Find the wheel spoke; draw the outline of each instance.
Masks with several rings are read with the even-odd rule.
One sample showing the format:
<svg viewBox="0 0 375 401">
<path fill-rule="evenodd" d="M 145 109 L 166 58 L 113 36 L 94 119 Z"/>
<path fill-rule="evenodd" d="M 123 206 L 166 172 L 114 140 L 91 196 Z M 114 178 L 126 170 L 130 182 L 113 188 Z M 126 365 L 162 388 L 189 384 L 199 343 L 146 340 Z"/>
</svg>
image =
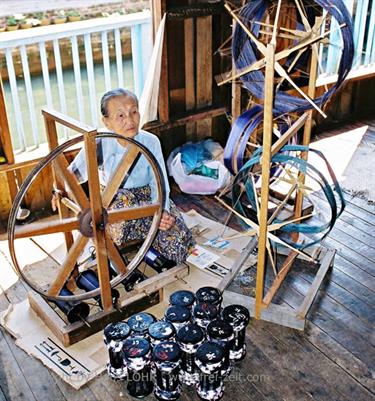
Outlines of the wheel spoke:
<svg viewBox="0 0 375 401">
<path fill-rule="evenodd" d="M 76 217 L 68 218 L 62 220 L 58 219 L 52 221 L 48 221 L 29 224 L 15 229 L 15 238 L 22 238 L 34 236 L 50 234 L 62 232 L 70 232 L 79 228 L 79 223 Z"/>
<path fill-rule="evenodd" d="M 70 190 L 73 196 L 81 209 L 85 209 L 89 207 L 89 202 L 85 193 L 83 189 L 78 182 L 76 176 L 68 170 L 68 163 L 64 155 L 59 155 L 53 163 L 54 168 L 56 173 L 58 177 L 66 183 Z"/>
<path fill-rule="evenodd" d="M 106 243 L 108 255 L 109 258 L 113 263 L 118 270 L 119 274 L 123 274 L 127 273 L 128 270 L 126 265 L 120 253 L 116 247 L 113 243 L 113 241 L 109 235 L 110 234 L 106 234 Z"/>
<path fill-rule="evenodd" d="M 138 160 L 139 151 L 135 145 L 129 144 L 127 152 L 124 155 L 119 163 L 118 167 L 112 176 L 109 180 L 109 183 L 106 187 L 102 196 L 102 203 L 104 208 L 107 208 L 110 204 L 120 185 L 128 178 L 128 174 L 134 164 L 135 161 Z"/>
<path fill-rule="evenodd" d="M 81 254 L 89 239 L 80 234 L 72 246 L 69 251 L 66 259 L 62 265 L 58 273 L 56 278 L 47 291 L 47 295 L 54 296 L 58 295 L 68 279 L 72 272 L 75 267 L 77 259 Z"/>
<path fill-rule="evenodd" d="M 146 206 L 142 206 L 131 208 L 127 208 L 113 209 L 108 211 L 108 223 L 113 223 L 117 222 L 121 220 L 130 220 L 142 218 L 151 216 L 155 214 L 160 208 L 160 203 L 155 203 Z"/>
</svg>

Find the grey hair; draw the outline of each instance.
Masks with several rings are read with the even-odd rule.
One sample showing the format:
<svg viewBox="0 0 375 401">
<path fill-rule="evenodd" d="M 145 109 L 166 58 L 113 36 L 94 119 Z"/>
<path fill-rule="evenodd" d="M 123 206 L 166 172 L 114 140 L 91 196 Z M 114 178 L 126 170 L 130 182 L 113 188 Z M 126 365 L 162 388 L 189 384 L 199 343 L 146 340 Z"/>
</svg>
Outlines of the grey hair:
<svg viewBox="0 0 375 401">
<path fill-rule="evenodd" d="M 136 95 L 132 92 L 128 90 L 121 88 L 117 88 L 112 90 L 108 91 L 102 96 L 100 104 L 101 112 L 102 116 L 104 117 L 108 117 L 108 104 L 111 99 L 115 97 L 128 97 L 134 100 L 138 107 L 138 99 Z"/>
</svg>

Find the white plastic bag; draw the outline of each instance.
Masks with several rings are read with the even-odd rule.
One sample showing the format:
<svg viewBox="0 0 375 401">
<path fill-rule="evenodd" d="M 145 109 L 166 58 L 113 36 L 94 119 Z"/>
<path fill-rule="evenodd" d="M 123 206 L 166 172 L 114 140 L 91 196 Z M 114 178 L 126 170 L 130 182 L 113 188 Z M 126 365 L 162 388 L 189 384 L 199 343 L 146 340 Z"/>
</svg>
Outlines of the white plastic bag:
<svg viewBox="0 0 375 401">
<path fill-rule="evenodd" d="M 222 162 L 215 160 L 210 160 L 203 163 L 208 167 L 214 169 L 218 169 L 218 177 L 217 179 L 200 175 L 186 174 L 181 159 L 181 153 L 179 152 L 173 158 L 169 166 L 169 172 L 173 177 L 183 192 L 191 194 L 198 194 L 207 195 L 214 194 L 219 190 L 229 183 L 230 177 L 230 173 L 222 163 Z"/>
</svg>

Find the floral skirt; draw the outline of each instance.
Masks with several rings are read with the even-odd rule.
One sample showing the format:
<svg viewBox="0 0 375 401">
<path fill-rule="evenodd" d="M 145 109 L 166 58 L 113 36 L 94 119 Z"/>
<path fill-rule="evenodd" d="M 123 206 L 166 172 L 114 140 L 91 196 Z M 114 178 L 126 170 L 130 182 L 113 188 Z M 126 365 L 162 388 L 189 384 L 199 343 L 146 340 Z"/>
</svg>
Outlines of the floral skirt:
<svg viewBox="0 0 375 401">
<path fill-rule="evenodd" d="M 175 224 L 169 230 L 165 231 L 159 230 L 152 246 L 165 257 L 178 263 L 185 261 L 188 256 L 189 250 L 195 243 L 192 234 L 186 225 L 181 214 L 172 200 L 170 200 L 170 212 L 175 218 Z M 148 217 L 116 223 L 107 226 L 108 231 L 116 245 L 120 246 L 124 245 L 127 241 L 144 239 L 149 232 L 152 222 L 152 217 Z M 115 199 L 111 204 L 110 209 L 116 209 L 126 207 L 143 206 L 152 203 L 151 198 L 151 188 L 147 185 L 142 187 L 126 189 L 120 189 L 117 193 Z"/>
</svg>

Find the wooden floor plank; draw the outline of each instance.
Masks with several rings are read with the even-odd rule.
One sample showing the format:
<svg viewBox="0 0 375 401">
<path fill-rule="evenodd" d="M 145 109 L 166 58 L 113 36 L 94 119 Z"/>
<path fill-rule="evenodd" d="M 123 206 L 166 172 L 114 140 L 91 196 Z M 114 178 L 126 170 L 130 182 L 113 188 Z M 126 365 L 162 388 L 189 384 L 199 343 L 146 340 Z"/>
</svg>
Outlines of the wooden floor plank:
<svg viewBox="0 0 375 401">
<path fill-rule="evenodd" d="M 373 348 L 368 342 L 371 337 L 374 337 L 374 332 L 367 327 L 363 327 L 362 322 L 353 315 L 349 313 L 341 306 L 320 293 L 318 293 L 317 298 L 314 302 L 308 315 L 308 319 L 326 333 L 349 352 L 364 363 L 370 370 L 374 368 L 374 361 Z M 288 274 L 286 279 L 285 286 L 283 285 L 279 294 L 287 304 L 293 308 L 297 309 L 302 301 L 306 290 L 305 286 L 301 287 L 300 285 L 295 286 L 295 278 Z"/>
<path fill-rule="evenodd" d="M 331 337 L 317 326 L 311 322 L 307 320 L 304 336 L 323 354 L 339 366 L 365 388 L 375 395 L 375 382 L 373 379 L 373 371 L 367 367 L 367 365 L 357 358 Z"/>
<path fill-rule="evenodd" d="M 73 401 L 101 401 L 101 399 L 98 399 L 95 395 L 91 390 L 87 384 L 80 388 L 78 391 L 71 386 L 62 379 L 57 375 L 51 372 L 53 378 L 56 384 L 64 395 L 66 400 Z"/>
<path fill-rule="evenodd" d="M 15 359 L 13 354 L 5 337 L 7 334 L 0 328 L 0 386 L 5 396 L 8 401 L 34 401 L 32 400 L 38 401 L 31 389 L 23 374 L 19 365 Z"/>
<path fill-rule="evenodd" d="M 349 375 L 323 354 L 306 339 L 304 334 L 291 329 L 281 327 L 264 322 L 256 322 L 251 330 L 248 330 L 250 339 L 258 346 L 273 360 L 278 362 L 284 370 L 288 371 L 294 379 L 301 382 L 305 390 L 312 394 L 315 400 L 330 400 L 351 401 L 354 399 L 369 400 L 371 396 L 370 392 L 362 387 Z"/>
<path fill-rule="evenodd" d="M 58 401 L 62 401 L 67 400 L 51 376 L 51 372 L 38 360 L 31 357 L 15 344 L 13 338 L 5 332 L 4 336 L 15 359 L 20 368 L 22 374 L 26 380 L 33 394 L 38 401 L 48 401 L 52 399 Z"/>
<path fill-rule="evenodd" d="M 258 382 L 254 383 L 255 387 L 269 400 L 289 400 L 312 401 L 313 397 L 302 389 L 299 383 L 289 376 L 288 372 L 284 370 L 278 365 L 277 361 L 273 361 L 265 355 L 265 353 L 251 341 L 247 339 L 247 348 L 249 357 L 245 358 L 243 362 L 243 367 L 242 371 L 244 375 L 248 374 L 255 374 L 261 378 Z"/>
<path fill-rule="evenodd" d="M 364 214 L 368 214 L 368 213 L 373 215 L 375 212 L 375 205 L 373 202 L 369 202 L 365 199 L 362 199 L 362 198 L 358 196 L 354 196 L 344 190 L 344 194 L 345 198 L 349 205 L 349 207 L 353 214 L 360 216 L 364 216 Z M 375 221 L 371 217 L 371 222 Z"/>
<path fill-rule="evenodd" d="M 324 285 L 321 287 L 321 291 L 324 291 L 332 299 L 345 307 L 345 308 L 370 326 L 375 323 L 375 315 L 372 313 L 374 309 L 368 301 L 364 301 L 358 296 L 342 286 L 337 284 L 338 283 L 348 286 L 351 285 L 356 289 L 361 290 L 360 286 L 347 276 L 343 278 L 343 274 L 333 270 L 328 272 Z M 296 263 L 292 274 L 297 272 L 307 283 L 305 284 L 306 288 L 313 282 L 315 276 L 315 272 L 307 269 L 308 267 L 302 268 L 301 264 Z M 302 280 L 299 284 L 303 284 Z M 335 282 L 333 279 L 335 276 Z"/>
<path fill-rule="evenodd" d="M 7 401 L 5 395 L 2 390 L 1 385 L 0 387 L 0 401 Z"/>
<path fill-rule="evenodd" d="M 345 325 L 347 331 L 351 331 L 359 337 L 356 343 L 362 342 L 364 346 L 375 346 L 375 334 L 373 330 L 373 325 L 362 319 L 355 314 L 344 305 L 336 300 L 335 298 L 331 297 L 328 291 L 329 281 L 327 280 L 323 285 L 318 292 L 317 298 L 310 311 L 316 310 L 323 311 L 333 317 L 337 322 Z M 288 277 L 289 282 L 292 287 L 302 294 L 305 295 L 310 286 L 310 282 L 304 278 L 299 274 L 295 272 L 292 272 Z"/>
<path fill-rule="evenodd" d="M 361 255 L 367 262 L 369 266 L 373 271 L 375 268 L 375 248 L 370 247 L 357 239 L 347 232 L 343 231 L 336 227 L 334 227 L 330 234 L 330 238 L 334 238 L 341 243 L 350 248 L 353 253 Z"/>
<path fill-rule="evenodd" d="M 345 241 L 345 239 L 330 236 L 324 240 L 324 245 L 330 248 L 336 249 L 338 254 L 345 259 L 354 264 L 361 269 L 370 275 L 375 277 L 375 266 L 373 262 L 369 261 L 366 257 L 359 253 L 354 251 L 349 246 Z"/>
<path fill-rule="evenodd" d="M 328 278 L 332 284 L 337 284 L 337 286 L 341 287 L 342 291 L 346 291 L 350 293 L 354 297 L 359 298 L 363 302 L 371 307 L 372 311 L 375 306 L 375 292 L 370 289 L 354 279 L 349 275 L 348 275 L 337 268 L 337 264 L 335 264 L 333 268 L 329 273 L 329 277 Z M 371 316 L 371 309 L 370 314 Z"/>
<path fill-rule="evenodd" d="M 363 286 L 367 288 L 373 292 L 375 292 L 375 281 L 374 276 L 371 275 L 346 259 L 341 256 L 341 255 L 336 253 L 335 260 L 335 269 L 339 270 L 358 282 Z"/>
</svg>

